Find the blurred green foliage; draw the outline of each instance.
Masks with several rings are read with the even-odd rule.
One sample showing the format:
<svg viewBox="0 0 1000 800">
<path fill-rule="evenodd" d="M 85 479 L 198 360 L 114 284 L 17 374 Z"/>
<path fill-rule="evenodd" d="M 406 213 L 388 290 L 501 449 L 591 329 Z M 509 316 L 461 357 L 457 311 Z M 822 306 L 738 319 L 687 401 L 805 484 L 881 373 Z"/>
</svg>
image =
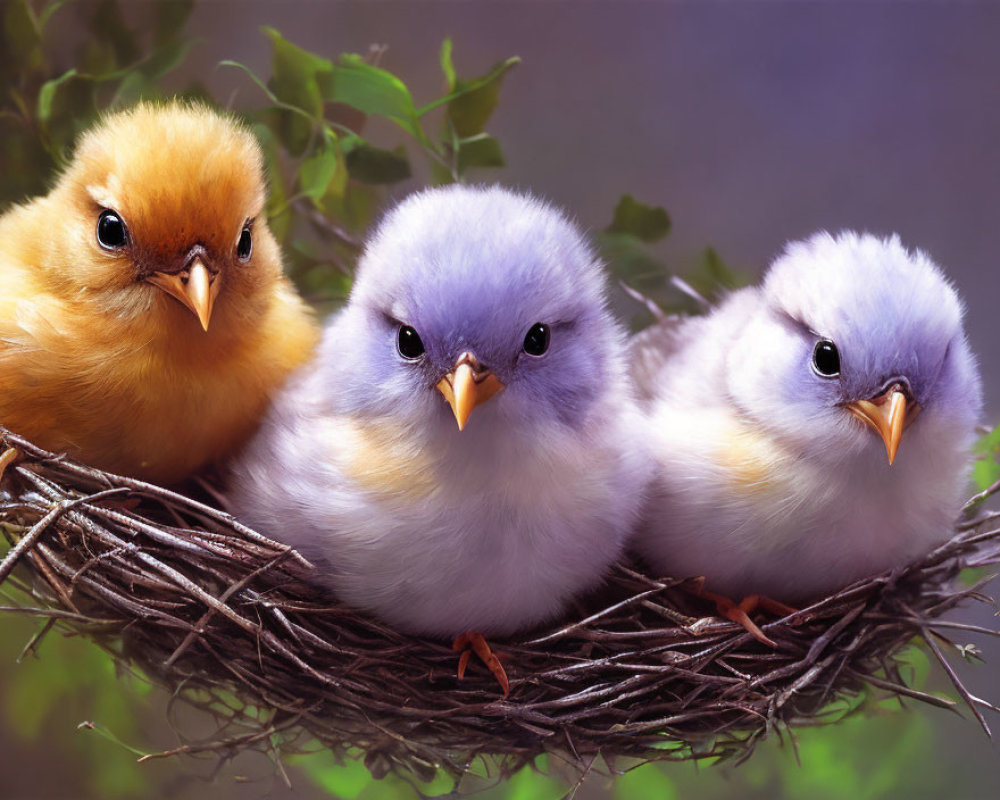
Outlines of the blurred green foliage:
<svg viewBox="0 0 1000 800">
<path fill-rule="evenodd" d="M 433 184 L 451 183 L 505 165 L 501 144 L 487 129 L 500 101 L 504 79 L 520 59 L 505 58 L 481 75 L 462 78 L 454 62 L 452 41 L 444 39 L 437 57 L 443 79 L 442 94 L 418 104 L 404 79 L 380 65 L 382 51 L 334 56 L 308 52 L 267 26 L 260 31 L 271 52 L 271 75 L 265 78 L 232 60 L 220 64 L 241 71 L 259 94 L 260 106 L 241 109 L 262 143 L 270 176 L 269 221 L 285 250 L 289 272 L 304 293 L 322 307 L 346 298 L 363 236 L 394 190 L 410 187 L 422 175 Z M 66 163 L 73 141 L 104 109 L 175 95 L 216 102 L 199 82 L 166 90 L 166 82 L 197 42 L 186 29 L 194 0 L 158 0 L 140 6 L 142 24 L 128 26 L 122 4 L 108 0 L 77 6 L 68 0 L 4 0 L 0 7 L 0 208 L 44 191 L 53 174 Z M 5 741 L 46 747 L 84 778 L 72 793 L 104 798 L 176 796 L 164 776 L 186 767 L 180 762 L 137 765 L 135 745 L 149 746 L 148 729 L 162 724 L 163 702 L 151 710 L 144 702 L 152 689 L 141 679 L 121 677 L 113 655 L 85 640 L 50 631 L 19 659 L 17 655 L 42 627 L 42 622 L 0 616 L 0 708 L 7 733 L 0 737 L 0 765 Z M 790 749 L 769 741 L 740 771 L 702 770 L 691 764 L 649 765 L 628 771 L 612 783 L 596 774 L 587 782 L 619 800 L 662 800 L 694 794 L 704 799 L 731 797 L 736 782 L 741 796 L 834 799 L 885 797 L 890 787 L 901 796 L 927 794 L 928 787 L 943 792 L 961 782 L 934 774 L 930 723 L 922 716 L 892 714 L 869 698 L 865 716 L 848 714 L 839 724 L 798 734 L 799 768 Z M 668 212 L 625 195 L 615 204 L 609 225 L 593 237 L 603 257 L 618 278 L 671 313 L 701 311 L 692 293 L 713 301 L 722 291 L 745 284 L 746 277 L 728 267 L 711 247 L 705 250 L 679 289 L 653 249 L 672 229 Z M 319 747 L 314 753 L 287 758 L 300 785 L 303 777 L 323 796 L 365 800 L 452 796 L 452 781 L 443 775 L 428 783 L 412 783 L 394 776 L 375 782 L 360 759 L 341 763 Z M 477 791 L 485 800 L 557 800 L 574 790 L 542 760 L 496 786 L 484 769 Z M 1000 431 L 999 427 L 981 442 L 975 478 L 982 489 L 1000 479 Z M 74 7 L 78 44 L 68 55 L 54 37 L 69 8 Z M 910 659 L 915 686 L 926 682 L 927 660 L 915 649 Z M 634 324 L 646 324 L 650 314 L 639 312 Z M 198 795 L 231 796 L 209 788 Z"/>
<path fill-rule="evenodd" d="M 96 797 L 116 798 L 139 797 L 148 789 L 147 776 L 136 762 L 136 754 L 106 741 L 110 735 L 136 741 L 140 736 L 138 716 L 151 687 L 138 678 L 122 674 L 113 656 L 85 639 L 68 636 L 36 619 L 0 617 L 0 708 L 5 736 L 16 743 L 48 748 L 52 755 L 69 764 L 94 764 L 96 768 L 79 770 L 82 783 L 75 790 Z M 92 719 L 100 722 L 92 727 L 87 725 Z"/>
<path fill-rule="evenodd" d="M 974 449 L 977 455 L 973 468 L 973 480 L 980 491 L 984 491 L 1000 480 L 1000 425 L 997 425 L 993 430 L 983 436 L 977 443 Z"/>
<path fill-rule="evenodd" d="M 131 104 L 138 100 L 161 97 L 160 81 L 180 64 L 194 43 L 183 31 L 194 0 L 157 0 L 149 6 L 155 22 L 147 32 L 128 28 L 117 0 L 106 0 L 85 8 L 85 32 L 69 67 L 60 66 L 65 57 L 50 34 L 69 0 L 52 0 L 40 5 L 23 0 L 10 0 L 2 5 L 0 50 L 0 156 L 4 166 L 0 192 L 0 206 L 44 191 L 54 172 L 65 165 L 73 140 L 105 108 Z M 194 97 L 206 95 L 202 88 L 194 84 L 181 94 Z"/>
<path fill-rule="evenodd" d="M 483 76 L 459 79 L 452 58 L 452 42 L 446 38 L 438 55 L 447 91 L 423 105 L 417 105 L 403 79 L 378 65 L 381 52 L 377 49 L 365 56 L 345 53 L 333 60 L 305 50 L 288 41 L 271 27 L 261 29 L 272 47 L 271 76 L 266 82 L 244 65 L 228 60 L 221 64 L 243 70 L 270 104 L 247 112 L 268 157 L 271 182 L 268 212 L 270 225 L 285 248 L 289 273 L 306 295 L 316 303 L 343 300 L 350 287 L 350 277 L 359 252 L 359 240 L 385 202 L 388 190 L 413 176 L 411 149 L 425 162 L 436 183 L 460 182 L 471 169 L 504 166 L 500 144 L 484 130 L 497 104 L 503 76 L 520 61 L 514 56 L 498 63 Z M 367 129 L 381 121 L 402 133 L 402 141 L 390 148 L 380 147 L 365 137 Z M 429 133 L 435 123 L 438 133 Z"/>
<path fill-rule="evenodd" d="M 130 745 L 149 745 L 149 728 L 164 711 L 142 679 L 119 675 L 113 659 L 93 643 L 53 631 L 19 664 L 14 662 L 23 645 L 38 631 L 40 622 L 3 616 L 0 626 L 0 702 L 6 735 L 45 751 L 45 760 L 58 760 L 65 778 L 81 776 L 82 784 L 66 784 L 75 798 L 212 797 L 216 799 L 267 795 L 267 784 L 242 785 L 241 773 L 223 772 L 217 786 L 194 782 L 179 794 L 169 775 L 191 769 L 191 762 L 175 760 L 138 764 L 132 748 L 108 740 L 111 736 Z M 934 727 L 944 714 L 897 714 L 898 702 L 867 699 L 835 726 L 797 731 L 795 748 L 774 739 L 763 743 L 750 761 L 739 767 L 700 767 L 690 763 L 640 766 L 613 780 L 595 771 L 578 797 L 613 797 L 617 800 L 668 800 L 698 796 L 699 800 L 771 800 L 855 800 L 863 798 L 975 797 L 976 777 L 942 769 L 935 757 Z M 297 796 L 342 798 L 346 800 L 414 800 L 472 795 L 479 800 L 560 800 L 572 790 L 572 782 L 541 759 L 537 770 L 525 769 L 501 784 L 490 778 L 462 783 L 459 795 L 451 794 L 454 782 L 443 774 L 430 783 L 414 783 L 395 777 L 373 780 L 361 760 L 340 763 L 328 751 L 318 750 L 314 754 L 285 759 Z M 925 686 L 930 668 L 922 652 L 913 647 L 909 654 L 916 686 Z M 82 721 L 93 721 L 97 730 L 77 729 Z M 0 765 L 13 766 L 0 749 Z"/>
<path fill-rule="evenodd" d="M 501 143 L 487 131 L 507 73 L 520 62 L 516 55 L 502 60 L 480 76 L 462 77 L 454 64 L 452 40 L 444 39 L 438 55 L 444 93 L 418 105 L 403 78 L 378 65 L 383 51 L 328 57 L 302 49 L 268 26 L 260 30 L 271 51 L 271 75 L 265 80 L 241 63 L 223 59 L 221 66 L 242 70 L 260 92 L 261 106 L 241 109 L 263 146 L 270 180 L 268 222 L 285 249 L 287 270 L 305 296 L 323 311 L 341 302 L 348 294 L 361 240 L 395 188 L 410 181 L 420 169 L 434 185 L 465 180 L 472 173 L 505 166 Z M 178 67 L 197 41 L 184 32 L 194 0 L 158 0 L 145 8 L 149 25 L 129 28 L 118 0 L 106 0 L 84 6 L 86 31 L 69 66 L 49 33 L 70 0 L 52 0 L 40 5 L 24 0 L 12 0 L 4 6 L 0 58 L 0 153 L 5 167 L 0 193 L 0 207 L 41 192 L 70 156 L 73 141 L 103 110 L 173 95 L 214 103 L 209 91 L 199 82 L 166 92 L 163 80 Z M 698 305 L 671 285 L 665 265 L 647 247 L 669 234 L 670 220 L 664 209 L 645 205 L 626 194 L 616 205 L 611 224 L 594 239 L 613 274 L 669 311 L 698 312 Z M 711 301 L 719 290 L 745 283 L 708 248 L 685 282 Z M 399 140 L 387 147 L 375 144 L 367 131 L 375 129 L 378 140 L 387 138 L 386 127 L 395 130 Z M 649 316 L 638 316 L 636 325 L 648 324 Z"/>
<path fill-rule="evenodd" d="M 669 314 L 695 314 L 704 312 L 707 304 L 717 302 L 724 292 L 746 285 L 749 281 L 749 275 L 738 272 L 728 267 L 713 248 L 707 247 L 693 266 L 682 275 L 671 275 L 665 264 L 653 255 L 649 247 L 669 235 L 672 223 L 664 208 L 646 205 L 625 194 L 615 207 L 611 224 L 594 236 L 595 242 L 612 273 L 633 292 L 637 293 Z M 652 313 L 637 311 L 632 318 L 632 330 L 639 330 L 652 322 Z"/>
</svg>

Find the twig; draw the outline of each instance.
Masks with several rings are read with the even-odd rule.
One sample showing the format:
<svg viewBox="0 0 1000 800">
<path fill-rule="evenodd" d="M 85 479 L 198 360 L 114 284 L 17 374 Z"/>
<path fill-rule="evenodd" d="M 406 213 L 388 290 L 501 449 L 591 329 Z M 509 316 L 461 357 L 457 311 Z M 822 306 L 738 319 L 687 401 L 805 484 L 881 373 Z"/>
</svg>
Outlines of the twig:
<svg viewBox="0 0 1000 800">
<path fill-rule="evenodd" d="M 213 752 L 222 759 L 244 749 L 279 757 L 319 743 L 337 754 L 364 751 L 373 770 L 430 775 L 439 767 L 458 777 L 485 753 L 491 754 L 491 777 L 498 780 L 546 753 L 582 772 L 596 769 L 598 752 L 611 772 L 618 757 L 643 760 L 746 759 L 760 740 L 771 734 L 793 743 L 796 727 L 833 723 L 841 716 L 827 711 L 837 699 L 853 708 L 864 685 L 953 711 L 956 704 L 905 684 L 899 652 L 919 634 L 954 683 L 958 671 L 946 662 L 934 629 L 998 636 L 988 627 L 967 625 L 942 617 L 961 602 L 985 602 L 982 585 L 956 587 L 954 578 L 969 564 L 1000 564 L 1000 533 L 989 514 L 907 568 L 865 579 L 782 620 L 760 622 L 781 647 L 764 648 L 732 623 L 710 617 L 693 622 L 679 579 L 654 580 L 627 563 L 613 570 L 601 592 L 581 600 L 571 615 L 527 636 L 493 643 L 504 657 L 513 693 L 503 702 L 486 669 L 456 680 L 456 660 L 447 643 L 407 636 L 344 605 L 308 583 L 307 562 L 288 548 L 246 528 L 219 509 L 156 486 L 95 470 L 42 450 L 0 429 L 0 439 L 17 447 L 22 459 L 9 468 L 0 502 L 0 534 L 10 545 L 1 582 L 13 590 L 0 613 L 27 596 L 18 613 L 44 617 L 60 629 L 86 635 L 173 692 L 168 713 L 181 701 L 215 718 L 213 742 L 190 743 L 148 757 Z M 955 687 L 983 724 L 981 710 L 997 706 L 964 690 Z M 136 508 L 107 507 L 101 501 L 116 492 L 137 499 Z"/>
<path fill-rule="evenodd" d="M 943 668 L 954 686 L 986 733 L 987 737 L 992 738 L 991 730 L 985 718 L 977 707 L 977 700 L 965 687 L 963 683 L 943 654 L 935 641 L 935 637 L 941 637 L 929 628 L 924 628 L 924 638 L 932 653 Z M 944 639 L 948 644 L 953 646 L 950 641 Z"/>
</svg>

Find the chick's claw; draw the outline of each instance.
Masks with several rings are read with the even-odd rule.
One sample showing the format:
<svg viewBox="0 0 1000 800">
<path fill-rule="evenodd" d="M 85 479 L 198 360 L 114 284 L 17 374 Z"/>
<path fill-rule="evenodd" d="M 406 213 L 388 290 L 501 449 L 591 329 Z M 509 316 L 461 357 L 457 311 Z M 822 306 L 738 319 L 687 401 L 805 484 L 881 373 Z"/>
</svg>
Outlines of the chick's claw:
<svg viewBox="0 0 1000 800">
<path fill-rule="evenodd" d="M 452 646 L 453 650 L 460 653 L 457 676 L 459 680 L 462 680 L 472 654 L 475 653 L 493 674 L 503 691 L 503 698 L 507 698 L 509 694 L 509 682 L 503 666 L 482 635 L 472 631 L 468 631 L 457 636 L 454 640 Z"/>
<path fill-rule="evenodd" d="M 744 600 L 755 599 L 755 608 L 759 608 L 769 613 L 779 617 L 784 617 L 798 612 L 799 609 L 788 605 L 769 597 L 760 595 L 752 595 Z"/>
<path fill-rule="evenodd" d="M 8 447 L 0 456 L 0 481 L 2 481 L 6 469 L 19 457 L 20 453 L 16 448 Z"/>
<path fill-rule="evenodd" d="M 968 446 L 983 408 L 982 382 L 962 324 L 962 304 L 952 285 L 924 252 L 904 246 L 897 235 L 884 238 L 846 231 L 833 235 L 824 231 L 788 246 L 769 268 L 761 284 L 732 293 L 702 316 L 663 319 L 633 339 L 634 379 L 644 401 L 647 449 L 654 462 L 654 488 L 647 498 L 633 548 L 655 575 L 706 575 L 711 589 L 727 593 L 739 603 L 719 605 L 720 611 L 764 639 L 745 619 L 752 608 L 774 609 L 768 602 L 740 601 L 742 591 L 765 591 L 780 597 L 822 598 L 873 574 L 906 566 L 916 552 L 929 552 L 946 539 L 964 501 Z"/>
<path fill-rule="evenodd" d="M 720 615 L 740 625 L 756 639 L 769 647 L 777 648 L 777 644 L 765 634 L 757 624 L 750 618 L 749 614 L 758 609 L 780 616 L 786 616 L 797 611 L 797 609 L 767 597 L 759 595 L 748 595 L 738 604 L 726 596 L 705 590 L 700 588 L 697 595 L 714 603 Z"/>
</svg>

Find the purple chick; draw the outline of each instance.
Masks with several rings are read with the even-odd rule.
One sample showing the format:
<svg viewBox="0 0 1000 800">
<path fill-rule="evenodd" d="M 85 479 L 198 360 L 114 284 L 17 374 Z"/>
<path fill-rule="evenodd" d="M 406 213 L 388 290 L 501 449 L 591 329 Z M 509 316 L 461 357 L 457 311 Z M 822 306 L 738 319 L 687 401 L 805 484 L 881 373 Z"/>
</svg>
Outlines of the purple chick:
<svg viewBox="0 0 1000 800">
<path fill-rule="evenodd" d="M 641 421 L 626 377 L 626 337 L 607 309 L 601 265 L 579 231 L 558 211 L 536 199 L 501 188 L 452 186 L 414 194 L 389 213 L 368 242 L 347 307 L 328 324 L 318 354 L 281 393 L 257 436 L 235 467 L 232 500 L 237 516 L 260 531 L 293 546 L 318 565 L 317 577 L 346 602 L 372 612 L 403 631 L 449 637 L 469 631 L 505 636 L 553 618 L 576 595 L 596 585 L 619 555 L 637 518 L 649 465 L 640 436 Z"/>
<path fill-rule="evenodd" d="M 734 292 L 709 315 L 651 329 L 635 340 L 635 358 L 645 364 L 648 428 L 657 469 L 636 547 L 659 574 L 706 576 L 707 589 L 737 597 L 755 592 L 791 603 L 817 598 L 862 578 L 909 562 L 948 538 L 966 492 L 976 425 L 982 406 L 980 378 L 962 326 L 963 307 L 955 291 L 926 254 L 905 249 L 896 236 L 886 239 L 846 232 L 834 237 L 825 232 L 789 245 L 766 274 L 762 285 Z"/>
</svg>

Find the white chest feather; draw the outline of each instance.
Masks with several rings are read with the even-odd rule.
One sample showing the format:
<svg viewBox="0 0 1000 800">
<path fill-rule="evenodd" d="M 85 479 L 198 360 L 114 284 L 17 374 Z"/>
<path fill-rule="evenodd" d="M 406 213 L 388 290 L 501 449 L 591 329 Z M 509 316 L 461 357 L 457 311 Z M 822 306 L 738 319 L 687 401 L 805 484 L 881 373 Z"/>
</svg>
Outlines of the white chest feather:
<svg viewBox="0 0 1000 800">
<path fill-rule="evenodd" d="M 284 522 L 285 539 L 318 563 L 334 590 L 348 603 L 371 609 L 397 627 L 418 632 L 451 636 L 469 629 L 498 636 L 525 628 L 556 614 L 572 596 L 595 585 L 620 552 L 637 513 L 646 465 L 625 430 L 614 424 L 605 436 L 555 436 L 549 441 L 521 444 L 457 432 L 440 448 L 409 440 L 392 428 L 361 424 L 341 415 L 311 426 L 309 441 L 291 442 L 289 452 L 311 448 L 313 458 L 297 460 L 326 466 L 295 476 L 301 500 L 294 520 Z M 256 504 L 266 514 L 266 497 Z"/>
<path fill-rule="evenodd" d="M 654 419 L 654 446 L 657 474 L 638 549 L 658 572 L 680 576 L 705 575 L 711 588 L 734 594 L 760 592 L 793 602 L 840 588 L 857 579 L 909 561 L 948 536 L 965 479 L 964 454 L 956 446 L 934 446 L 933 437 L 911 435 L 891 468 L 878 443 L 846 451 L 843 460 L 811 458 L 792 451 L 761 429 L 739 419 L 728 408 L 677 411 L 664 405 Z"/>
</svg>

